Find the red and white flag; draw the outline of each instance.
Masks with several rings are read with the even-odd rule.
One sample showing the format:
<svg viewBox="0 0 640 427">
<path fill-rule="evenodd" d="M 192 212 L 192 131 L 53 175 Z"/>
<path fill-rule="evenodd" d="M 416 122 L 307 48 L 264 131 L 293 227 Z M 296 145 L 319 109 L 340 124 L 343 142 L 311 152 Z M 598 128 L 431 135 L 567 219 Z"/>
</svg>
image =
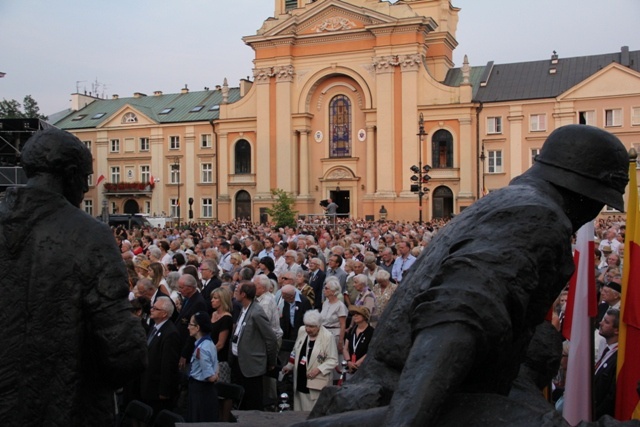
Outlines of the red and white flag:
<svg viewBox="0 0 640 427">
<path fill-rule="evenodd" d="M 99 186 L 102 181 L 105 180 L 105 176 L 104 175 L 100 175 L 100 176 L 97 181 L 96 186 Z"/>
<path fill-rule="evenodd" d="M 597 313 L 594 266 L 594 226 L 592 221 L 578 229 L 574 260 L 576 264 L 576 269 L 571 281 L 562 334 L 570 341 L 570 345 L 564 397 L 563 416 L 573 427 L 583 421 L 591 421 L 592 407 L 591 378 L 593 374 L 593 352 L 592 348 L 593 334 L 591 327 L 591 317 L 595 317 Z"/>
</svg>

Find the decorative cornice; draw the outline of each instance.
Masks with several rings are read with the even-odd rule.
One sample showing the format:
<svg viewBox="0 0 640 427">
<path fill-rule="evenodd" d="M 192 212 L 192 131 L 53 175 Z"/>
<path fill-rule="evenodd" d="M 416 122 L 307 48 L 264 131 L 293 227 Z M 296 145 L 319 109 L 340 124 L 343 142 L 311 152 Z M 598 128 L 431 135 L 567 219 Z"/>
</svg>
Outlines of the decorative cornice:
<svg viewBox="0 0 640 427">
<path fill-rule="evenodd" d="M 268 82 L 271 77 L 276 77 L 277 82 L 289 82 L 293 81 L 294 69 L 293 65 L 284 65 L 286 66 L 269 67 L 257 69 L 253 69 L 253 74 L 254 78 L 257 83 L 264 83 Z"/>
<path fill-rule="evenodd" d="M 420 54 L 410 54 L 408 55 L 388 55 L 374 58 L 373 63 L 372 64 L 377 73 L 383 73 L 392 71 L 394 67 L 400 66 L 403 71 L 418 70 L 421 64 L 423 64 L 424 59 L 424 55 Z"/>
</svg>

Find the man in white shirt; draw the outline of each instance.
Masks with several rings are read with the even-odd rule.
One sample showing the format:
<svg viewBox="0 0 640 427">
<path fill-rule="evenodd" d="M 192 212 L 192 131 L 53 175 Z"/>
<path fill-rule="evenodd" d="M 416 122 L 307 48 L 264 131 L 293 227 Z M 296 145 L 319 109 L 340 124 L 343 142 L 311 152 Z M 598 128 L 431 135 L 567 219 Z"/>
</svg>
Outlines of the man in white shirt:
<svg viewBox="0 0 640 427">
<path fill-rule="evenodd" d="M 404 273 L 412 266 L 416 259 L 413 255 L 410 254 L 410 250 L 409 246 L 407 242 L 402 241 L 396 245 L 399 255 L 396 259 L 393 266 L 392 271 L 392 278 L 399 284 L 401 283 Z"/>
</svg>

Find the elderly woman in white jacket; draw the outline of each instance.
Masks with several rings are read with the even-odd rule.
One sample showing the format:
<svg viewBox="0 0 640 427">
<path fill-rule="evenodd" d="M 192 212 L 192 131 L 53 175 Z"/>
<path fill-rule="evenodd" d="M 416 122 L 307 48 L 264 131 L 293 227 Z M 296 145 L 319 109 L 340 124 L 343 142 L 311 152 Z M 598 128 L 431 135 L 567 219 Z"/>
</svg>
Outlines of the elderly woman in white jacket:
<svg viewBox="0 0 640 427">
<path fill-rule="evenodd" d="M 316 310 L 311 310 L 306 312 L 303 318 L 304 324 L 299 330 L 297 339 L 287 365 L 282 370 L 285 374 L 293 371 L 294 379 L 294 411 L 311 411 L 317 400 L 322 389 L 332 383 L 332 373 L 338 363 L 338 354 L 335 340 L 332 334 L 322 324 L 321 314 Z"/>
</svg>

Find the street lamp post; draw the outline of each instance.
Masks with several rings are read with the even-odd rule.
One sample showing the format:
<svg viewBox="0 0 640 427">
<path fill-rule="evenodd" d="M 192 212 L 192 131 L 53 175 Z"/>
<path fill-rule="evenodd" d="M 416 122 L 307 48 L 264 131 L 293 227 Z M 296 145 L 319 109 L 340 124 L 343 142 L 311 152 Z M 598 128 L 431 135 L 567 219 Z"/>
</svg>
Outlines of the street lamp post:
<svg viewBox="0 0 640 427">
<path fill-rule="evenodd" d="M 419 138 L 419 151 L 418 166 L 414 165 L 409 169 L 415 174 L 411 176 L 412 183 L 410 188 L 412 192 L 416 192 L 418 194 L 419 204 L 419 224 L 423 224 L 423 198 L 430 190 L 426 186 L 431 178 L 428 174 L 431 168 L 431 166 L 427 164 L 423 166 L 422 163 L 422 147 L 424 140 L 424 138 L 427 134 L 424 129 L 424 120 L 422 112 L 419 119 L 419 133 L 417 134 Z"/>
<path fill-rule="evenodd" d="M 479 157 L 481 161 L 481 185 L 482 187 L 479 195 L 478 198 L 483 197 L 485 194 L 485 162 L 486 158 L 484 149 L 484 145 L 483 143 L 481 153 Z"/>
<path fill-rule="evenodd" d="M 178 194 L 177 198 L 178 196 L 176 211 L 178 222 L 177 220 L 178 224 L 179 225 L 181 221 L 180 206 L 180 177 L 181 173 L 180 169 L 179 156 L 174 156 L 173 161 L 172 168 L 175 173 L 177 177 Z"/>
</svg>

